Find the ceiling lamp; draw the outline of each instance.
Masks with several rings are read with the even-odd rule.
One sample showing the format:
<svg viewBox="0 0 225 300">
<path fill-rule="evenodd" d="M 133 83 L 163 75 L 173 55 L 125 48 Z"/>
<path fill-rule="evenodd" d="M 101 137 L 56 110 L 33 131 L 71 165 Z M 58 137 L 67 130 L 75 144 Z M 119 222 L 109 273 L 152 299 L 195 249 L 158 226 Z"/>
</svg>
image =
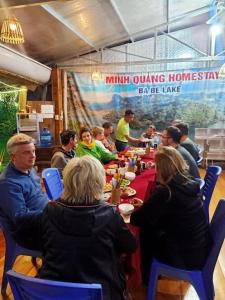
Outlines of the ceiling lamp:
<svg viewBox="0 0 225 300">
<path fill-rule="evenodd" d="M 101 73 L 98 71 L 94 71 L 91 76 L 93 81 L 97 81 L 101 80 Z"/>
<path fill-rule="evenodd" d="M 11 17 L 4 20 L 2 25 L 0 37 L 0 40 L 4 42 L 5 43 L 15 44 L 19 44 L 24 43 L 24 37 L 23 32 L 21 26 L 19 22 L 15 17 Z"/>
</svg>

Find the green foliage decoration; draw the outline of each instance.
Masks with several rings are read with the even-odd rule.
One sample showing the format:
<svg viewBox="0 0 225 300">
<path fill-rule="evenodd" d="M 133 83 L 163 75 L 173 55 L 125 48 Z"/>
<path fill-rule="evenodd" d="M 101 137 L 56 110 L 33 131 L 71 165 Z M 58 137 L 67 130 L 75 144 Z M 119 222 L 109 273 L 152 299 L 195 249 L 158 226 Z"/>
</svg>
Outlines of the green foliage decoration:
<svg viewBox="0 0 225 300">
<path fill-rule="evenodd" d="M 18 109 L 18 93 L 17 91 L 13 92 L 11 91 L 7 92 L 7 90 L 3 88 L 1 88 L 0 93 L 0 152 L 1 156 L 0 160 L 0 172 L 2 168 L 3 169 L 8 160 L 8 157 L 6 149 L 6 144 L 8 139 L 16 130 L 16 113 Z"/>
</svg>

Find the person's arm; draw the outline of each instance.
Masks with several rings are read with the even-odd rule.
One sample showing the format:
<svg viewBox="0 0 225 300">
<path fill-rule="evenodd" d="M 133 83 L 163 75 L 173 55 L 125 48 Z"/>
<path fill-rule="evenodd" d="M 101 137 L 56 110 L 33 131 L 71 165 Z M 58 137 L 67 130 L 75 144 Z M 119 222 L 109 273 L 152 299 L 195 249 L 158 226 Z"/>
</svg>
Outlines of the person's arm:
<svg viewBox="0 0 225 300">
<path fill-rule="evenodd" d="M 134 138 L 128 135 L 124 135 L 129 142 L 140 143 L 138 142 L 143 142 L 144 139 L 142 137 L 140 138 Z"/>
<path fill-rule="evenodd" d="M 109 153 L 111 153 L 109 149 L 107 149 L 102 141 L 96 140 L 95 141 L 96 145 L 98 146 L 105 151 Z"/>
<path fill-rule="evenodd" d="M 104 163 L 106 163 L 110 161 L 115 159 L 116 158 L 116 154 L 114 154 L 107 152 L 98 146 L 96 145 L 97 150 L 100 154 L 101 158 L 101 162 Z"/>
<path fill-rule="evenodd" d="M 24 197 L 22 188 L 19 184 L 12 182 L 8 182 L 4 181 L 0 186 L 1 202 L 0 200 L 1 209 L 8 219 L 15 225 L 16 225 L 18 215 L 22 216 L 23 215 L 35 213 L 30 211 L 25 202 L 25 198 Z"/>
<path fill-rule="evenodd" d="M 169 200 L 170 194 L 168 188 L 160 186 L 156 188 L 156 189 L 152 194 L 149 200 L 143 203 L 143 205 L 132 213 L 131 215 L 130 222 L 132 225 L 140 227 L 140 226 L 153 225 L 157 223 L 160 218 L 164 215 L 167 209 L 167 203 Z"/>
<path fill-rule="evenodd" d="M 110 151 L 113 152 L 115 149 L 115 143 L 109 143 L 106 138 L 102 141 L 102 142 L 105 147 Z"/>
<path fill-rule="evenodd" d="M 116 227 L 116 231 L 115 235 L 116 239 L 115 244 L 117 249 L 119 253 L 131 253 L 135 251 L 137 247 L 137 241 L 135 237 L 131 232 L 127 226 L 124 222 L 121 216 L 116 212 L 114 218 L 115 225 Z"/>
<path fill-rule="evenodd" d="M 40 214 L 32 215 L 25 215 L 27 216 L 19 215 L 17 217 L 17 225 L 16 229 L 13 234 L 14 238 L 19 245 L 26 248 L 34 250 L 41 251 L 42 247 L 41 238 L 41 227 L 42 213 L 38 213 Z"/>
</svg>

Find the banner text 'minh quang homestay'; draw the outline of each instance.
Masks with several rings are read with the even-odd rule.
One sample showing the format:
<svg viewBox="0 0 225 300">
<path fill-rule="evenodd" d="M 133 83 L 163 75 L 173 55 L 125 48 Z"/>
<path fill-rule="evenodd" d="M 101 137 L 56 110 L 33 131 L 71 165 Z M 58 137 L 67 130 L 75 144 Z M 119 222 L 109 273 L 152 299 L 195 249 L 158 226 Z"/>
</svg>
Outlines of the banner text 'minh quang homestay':
<svg viewBox="0 0 225 300">
<path fill-rule="evenodd" d="M 128 108 L 134 110 L 136 118 L 133 126 L 134 134 L 138 135 L 145 130 L 148 125 L 152 123 L 156 125 L 157 129 L 159 130 L 170 124 L 172 120 L 179 119 L 189 123 L 192 128 L 199 127 L 224 127 L 225 117 L 225 111 L 224 96 L 225 84 L 224 80 L 219 78 L 219 69 L 196 69 L 151 73 L 138 73 L 102 74 L 101 80 L 96 81 L 92 81 L 90 73 L 68 73 L 69 112 L 68 117 L 69 125 L 76 128 L 86 123 L 91 126 L 100 125 L 106 121 L 116 124 L 118 120 L 123 114 L 124 110 Z"/>
</svg>

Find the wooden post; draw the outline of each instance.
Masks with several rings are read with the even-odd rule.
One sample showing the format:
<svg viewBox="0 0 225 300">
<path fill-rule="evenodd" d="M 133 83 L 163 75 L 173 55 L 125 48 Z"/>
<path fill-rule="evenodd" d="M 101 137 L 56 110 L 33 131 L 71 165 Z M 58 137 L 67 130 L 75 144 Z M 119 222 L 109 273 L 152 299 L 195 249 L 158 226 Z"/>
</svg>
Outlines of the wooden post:
<svg viewBox="0 0 225 300">
<path fill-rule="evenodd" d="M 61 70 L 56 66 L 52 68 L 52 73 L 51 77 L 52 85 L 52 99 L 55 105 L 55 144 L 60 144 L 59 133 L 64 129 L 63 120 L 63 107 L 62 88 L 62 83 Z"/>
</svg>

